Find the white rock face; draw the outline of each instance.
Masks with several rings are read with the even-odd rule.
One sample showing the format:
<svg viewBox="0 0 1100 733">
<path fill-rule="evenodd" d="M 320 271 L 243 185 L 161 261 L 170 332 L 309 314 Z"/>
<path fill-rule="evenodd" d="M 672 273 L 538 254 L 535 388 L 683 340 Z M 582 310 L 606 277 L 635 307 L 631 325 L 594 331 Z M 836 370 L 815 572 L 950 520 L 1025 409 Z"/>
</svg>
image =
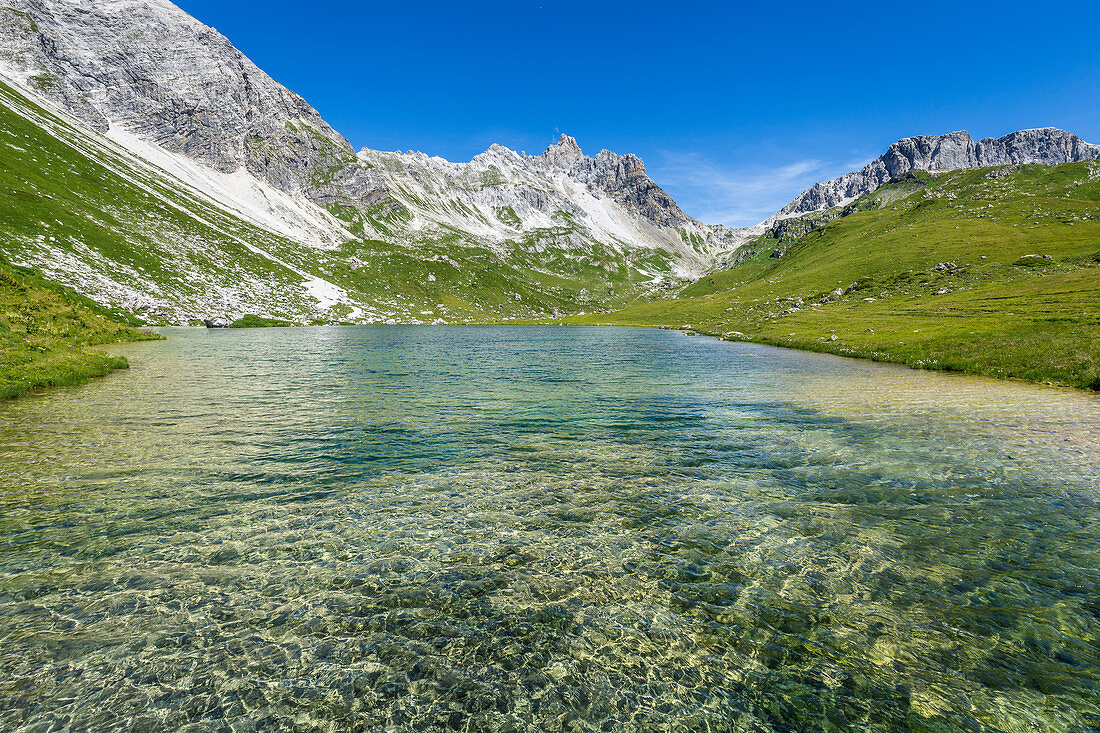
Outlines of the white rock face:
<svg viewBox="0 0 1100 733">
<path fill-rule="evenodd" d="M 781 218 L 844 205 L 861 196 L 868 194 L 889 181 L 912 170 L 948 170 L 1001 165 L 1040 164 L 1052 165 L 1100 158 L 1100 145 L 1087 144 L 1078 136 L 1056 128 L 1041 128 L 1014 132 L 997 139 L 987 138 L 975 142 L 965 130 L 937 136 L 921 136 L 902 139 L 890 146 L 887 152 L 860 170 L 814 186 L 801 194 L 777 214 Z"/>
</svg>

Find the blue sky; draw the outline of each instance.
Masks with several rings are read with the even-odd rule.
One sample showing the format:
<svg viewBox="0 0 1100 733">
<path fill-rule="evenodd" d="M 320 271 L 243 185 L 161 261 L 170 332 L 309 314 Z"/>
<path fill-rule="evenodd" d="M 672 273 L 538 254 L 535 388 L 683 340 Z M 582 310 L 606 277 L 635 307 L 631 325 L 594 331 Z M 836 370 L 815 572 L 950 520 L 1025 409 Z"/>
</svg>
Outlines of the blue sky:
<svg viewBox="0 0 1100 733">
<path fill-rule="evenodd" d="M 1100 3 L 754 3 L 539 0 L 500 2 L 355 2 L 336 0 L 247 2 L 231 0 L 176 0 L 183 9 L 216 28 L 273 77 L 300 94 L 357 147 L 417 151 L 465 161 L 494 142 L 536 154 L 566 131 L 591 155 L 603 148 L 641 155 L 651 176 L 678 200 L 686 212 L 708 223 L 750 224 L 763 219 L 808 186 L 862 165 L 900 137 L 967 129 L 976 137 L 998 136 L 1023 127 L 1058 126 L 1100 143 Z"/>
</svg>

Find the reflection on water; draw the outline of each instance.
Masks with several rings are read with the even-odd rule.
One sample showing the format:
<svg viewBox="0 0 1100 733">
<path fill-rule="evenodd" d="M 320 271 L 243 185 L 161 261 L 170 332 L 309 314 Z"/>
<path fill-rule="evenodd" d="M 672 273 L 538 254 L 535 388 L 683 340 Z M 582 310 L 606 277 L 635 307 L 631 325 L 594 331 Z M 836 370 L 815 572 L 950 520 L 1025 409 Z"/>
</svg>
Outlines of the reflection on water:
<svg viewBox="0 0 1100 733">
<path fill-rule="evenodd" d="M 1100 729 L 1100 399 L 1082 393 L 909 370 L 657 331 L 633 329 L 364 327 L 241 331 L 171 330 L 169 342 L 122 346 L 135 368 L 100 381 L 0 405 L 0 728 L 17 730 L 678 730 L 1084 731 Z"/>
</svg>

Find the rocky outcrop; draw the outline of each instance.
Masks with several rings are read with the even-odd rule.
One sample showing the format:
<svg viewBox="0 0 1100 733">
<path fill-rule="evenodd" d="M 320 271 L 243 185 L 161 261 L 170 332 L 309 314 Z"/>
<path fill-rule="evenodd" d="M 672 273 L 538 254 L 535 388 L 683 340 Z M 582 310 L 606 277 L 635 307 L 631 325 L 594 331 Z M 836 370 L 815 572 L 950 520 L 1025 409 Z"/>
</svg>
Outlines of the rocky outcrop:
<svg viewBox="0 0 1100 733">
<path fill-rule="evenodd" d="M 860 170 L 813 186 L 780 210 L 778 217 L 792 216 L 843 205 L 913 170 L 944 170 L 1003 165 L 1038 164 L 1052 165 L 1100 158 L 1100 145 L 1087 144 L 1078 136 L 1056 128 L 1041 128 L 1014 132 L 997 139 L 987 138 L 975 142 L 965 130 L 937 136 L 921 136 L 902 139 L 890 146 L 887 152 Z"/>
<path fill-rule="evenodd" d="M 611 196 L 615 200 L 635 211 L 656 225 L 664 227 L 697 226 L 700 222 L 684 214 L 676 202 L 647 175 L 642 160 L 633 154 L 619 155 L 604 149 L 594 157 L 585 156 L 574 138 L 562 133 L 558 142 L 550 146 L 541 155 L 527 158 L 536 166 L 541 165 L 551 170 L 564 170 L 572 177 L 588 186 L 590 190 Z"/>
<path fill-rule="evenodd" d="M 332 183 L 357 175 L 353 148 L 302 99 L 264 73 L 213 28 L 207 27 L 166 0 L 112 0 L 103 3 L 80 0 L 4 0 L 0 9 L 0 66 L 25 84 L 101 132 L 116 124 L 166 149 L 204 162 L 225 173 L 243 169 L 281 190 L 321 198 L 336 196 Z"/>
<path fill-rule="evenodd" d="M 675 273 L 684 276 L 700 273 L 714 262 L 714 254 L 734 249 L 741 240 L 739 231 L 701 223 L 685 214 L 668 194 L 647 176 L 642 160 L 633 155 L 619 155 L 605 150 L 594 156 L 585 155 L 574 138 L 564 135 L 539 155 L 527 155 L 496 144 L 467 162 L 457 163 L 419 153 L 384 152 L 364 149 L 358 154 L 362 167 L 399 202 L 412 230 L 421 238 L 436 229 L 441 236 L 463 230 L 505 254 L 518 243 L 523 247 L 540 247 L 540 237 L 582 252 L 622 252 L 628 249 L 663 250 L 668 253 Z M 372 229 L 370 237 L 385 238 L 385 229 Z"/>
</svg>

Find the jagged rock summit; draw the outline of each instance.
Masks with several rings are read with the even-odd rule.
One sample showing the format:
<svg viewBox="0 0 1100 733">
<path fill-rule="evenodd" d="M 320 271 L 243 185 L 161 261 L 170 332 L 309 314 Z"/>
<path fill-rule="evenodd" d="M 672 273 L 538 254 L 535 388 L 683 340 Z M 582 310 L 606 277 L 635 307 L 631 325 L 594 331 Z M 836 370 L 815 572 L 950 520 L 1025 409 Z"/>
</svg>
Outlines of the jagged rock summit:
<svg viewBox="0 0 1100 733">
<path fill-rule="evenodd" d="M 634 154 L 619 155 L 605 149 L 593 157 L 585 156 L 574 138 L 563 133 L 557 143 L 548 147 L 546 151 L 536 159 L 557 168 L 565 170 L 573 177 L 597 191 L 608 194 L 620 203 L 631 207 L 656 224 L 667 227 L 701 226 L 700 222 L 686 215 L 671 197 L 647 175 L 643 161 Z"/>
<path fill-rule="evenodd" d="M 891 145 L 884 154 L 860 170 L 815 185 L 800 195 L 777 213 L 780 218 L 841 206 L 912 170 L 946 170 L 1001 165 L 1040 164 L 1051 165 L 1100 158 L 1100 146 L 1087 143 L 1076 135 L 1057 128 L 1049 127 L 1017 131 L 996 139 L 986 138 L 975 142 L 965 130 L 936 136 L 919 136 L 902 139 Z"/>
<path fill-rule="evenodd" d="M 734 249 L 740 242 L 741 233 L 719 225 L 706 225 L 685 214 L 671 197 L 649 178 L 641 160 L 635 155 L 620 155 L 604 150 L 594 156 L 585 155 L 574 138 L 564 135 L 539 155 L 526 155 L 497 144 L 463 164 L 419 153 L 382 152 L 365 148 L 357 154 L 363 170 L 371 177 L 373 189 L 386 191 L 398 216 L 407 218 L 407 228 L 421 236 L 436 234 L 442 237 L 455 228 L 470 233 L 502 255 L 517 249 L 541 249 L 549 239 L 580 253 L 602 251 L 654 253 L 669 259 L 672 274 L 685 278 L 699 274 L 712 262 L 716 253 Z M 652 278 L 661 278 L 660 268 L 638 266 Z M 377 219 L 371 222 L 373 236 L 385 236 Z"/>
<path fill-rule="evenodd" d="M 551 166 L 568 169 L 585 157 L 575 138 L 566 134 L 562 133 L 557 143 L 550 145 L 539 157 Z"/>
</svg>

